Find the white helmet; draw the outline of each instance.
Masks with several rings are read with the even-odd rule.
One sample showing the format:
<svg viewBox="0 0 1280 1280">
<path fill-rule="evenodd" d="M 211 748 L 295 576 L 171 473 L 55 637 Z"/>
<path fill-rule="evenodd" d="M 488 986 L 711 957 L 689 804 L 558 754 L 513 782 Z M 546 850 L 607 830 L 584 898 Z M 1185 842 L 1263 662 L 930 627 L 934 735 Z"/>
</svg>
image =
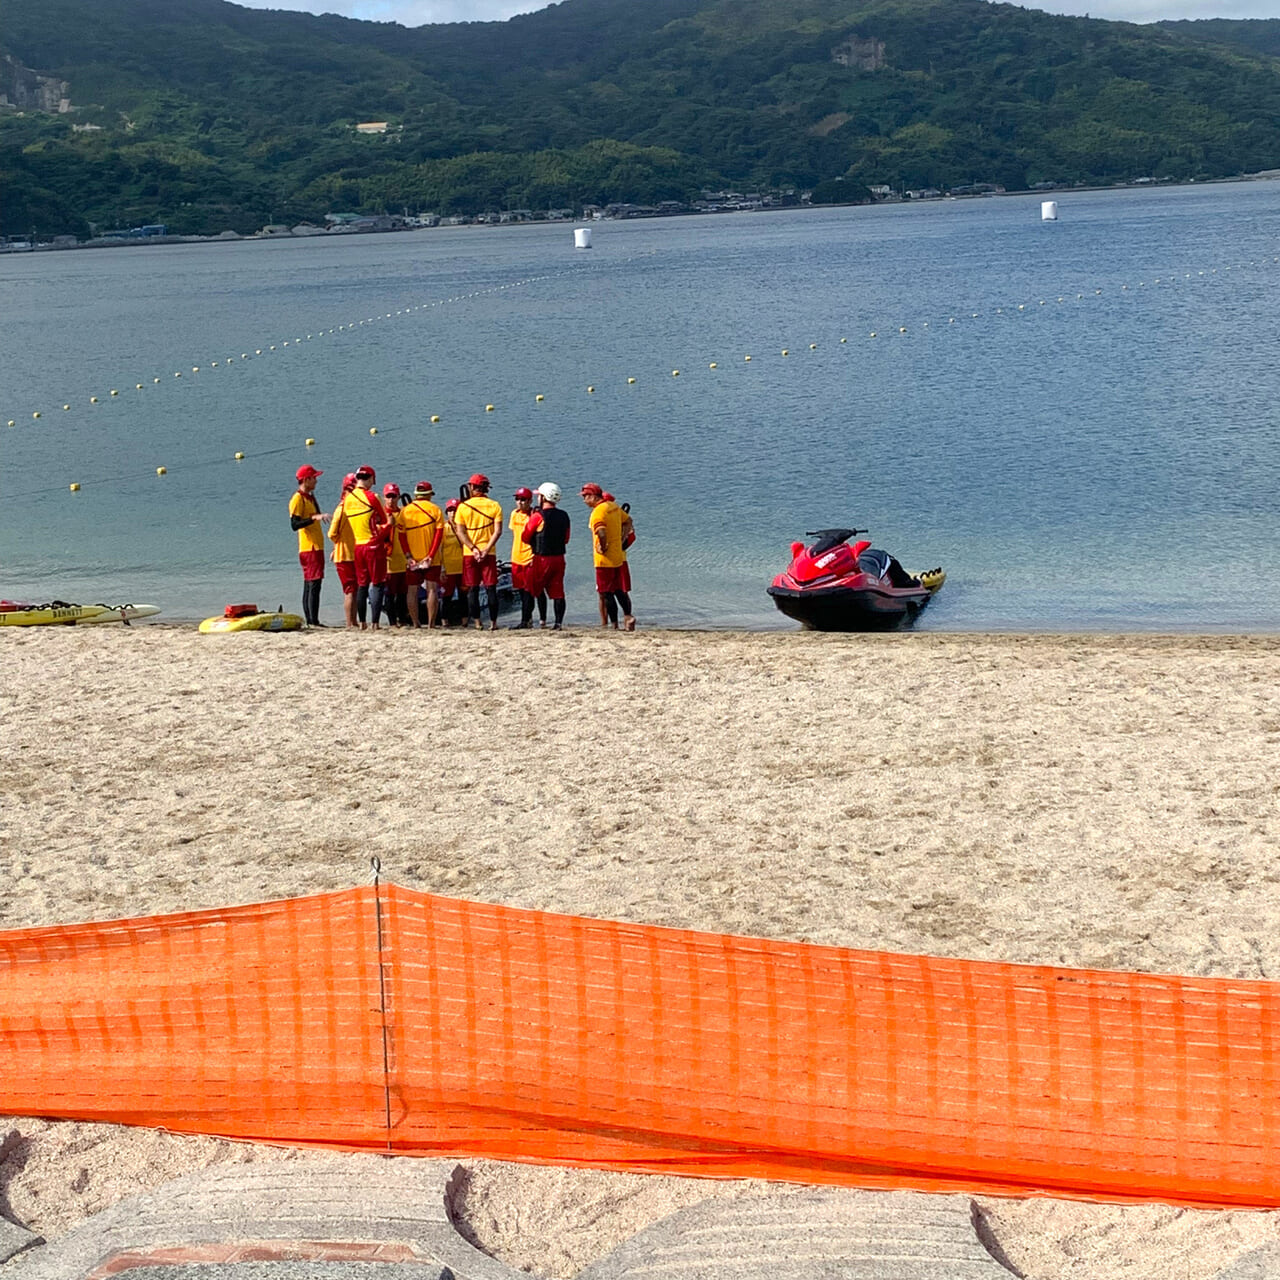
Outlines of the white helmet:
<svg viewBox="0 0 1280 1280">
<path fill-rule="evenodd" d="M 542 498 L 554 504 L 559 502 L 562 496 L 562 492 L 559 486 L 552 482 L 547 482 L 540 485 L 537 491 Z"/>
</svg>

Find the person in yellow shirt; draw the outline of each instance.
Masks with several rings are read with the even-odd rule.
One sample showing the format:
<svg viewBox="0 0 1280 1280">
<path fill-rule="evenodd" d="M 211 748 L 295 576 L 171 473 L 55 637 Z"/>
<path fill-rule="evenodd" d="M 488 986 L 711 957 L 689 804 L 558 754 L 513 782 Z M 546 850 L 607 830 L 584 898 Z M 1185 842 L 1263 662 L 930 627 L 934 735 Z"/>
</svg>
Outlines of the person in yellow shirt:
<svg viewBox="0 0 1280 1280">
<path fill-rule="evenodd" d="M 333 545 L 331 558 L 344 593 L 344 615 L 346 626 L 351 629 L 357 627 L 356 604 L 357 582 L 355 568 L 355 542 L 353 532 L 340 503 L 333 515 L 328 532 L 328 536 Z M 342 492 L 343 500 L 356 486 L 356 476 L 351 473 L 344 477 Z"/>
<path fill-rule="evenodd" d="M 386 483 L 383 489 L 383 504 L 388 518 L 380 533 L 383 542 L 386 567 L 386 578 L 382 610 L 391 626 L 399 628 L 408 621 L 407 606 L 407 558 L 397 524 L 398 513 L 408 500 L 395 483 Z"/>
<path fill-rule="evenodd" d="M 462 544 L 459 539 L 454 521 L 460 503 L 460 499 L 451 499 L 446 502 L 444 527 L 440 550 L 441 564 L 440 603 L 440 616 L 444 626 L 449 628 L 455 620 L 453 604 L 455 597 L 461 594 L 462 575 L 466 557 Z M 457 611 L 465 622 L 464 606 L 460 606 Z"/>
<path fill-rule="evenodd" d="M 344 495 L 340 508 L 351 530 L 355 545 L 356 598 L 355 610 L 360 628 L 365 629 L 367 612 L 373 630 L 381 629 L 379 620 L 386 579 L 386 549 L 382 534 L 386 519 L 385 511 L 373 488 L 376 478 L 373 466 L 361 465 L 355 472 L 356 483 L 354 488 Z"/>
<path fill-rule="evenodd" d="M 319 602 L 324 573 L 324 525 L 329 516 L 321 512 L 319 504 L 314 495 L 318 478 L 324 473 L 309 465 L 304 465 L 296 471 L 298 487 L 289 504 L 291 526 L 298 536 L 299 559 L 303 575 L 303 589 L 302 604 L 304 620 L 308 626 L 321 626 L 319 619 Z"/>
<path fill-rule="evenodd" d="M 521 621 L 517 625 L 517 629 L 531 629 L 534 599 L 529 589 L 529 577 L 533 556 L 532 546 L 523 539 L 523 533 L 532 513 L 532 490 L 523 486 L 514 491 L 516 506 L 509 519 L 508 528 L 513 534 L 511 561 L 512 586 L 517 595 L 521 610 Z"/>
<path fill-rule="evenodd" d="M 615 501 L 606 500 L 602 486 L 589 482 L 582 487 L 581 494 L 586 505 L 591 509 L 590 524 L 597 589 L 602 627 L 618 628 L 620 611 L 624 630 L 634 631 L 636 624 L 632 611 L 630 574 L 624 542 L 624 513 Z"/>
<path fill-rule="evenodd" d="M 419 589 L 425 586 L 428 628 L 437 625 L 442 560 L 441 550 L 445 529 L 444 515 L 432 500 L 434 491 L 430 481 L 419 481 L 415 486 L 413 498 L 401 508 L 396 517 L 397 535 L 401 541 L 407 564 L 408 613 L 411 627 L 421 627 Z M 459 562 L 462 548 L 458 545 Z"/>
<path fill-rule="evenodd" d="M 483 473 L 476 473 L 470 477 L 454 518 L 454 526 L 464 551 L 462 582 L 467 602 L 467 620 L 478 629 L 482 629 L 479 598 L 480 585 L 486 586 L 491 630 L 497 630 L 498 603 L 497 586 L 498 570 L 495 549 L 503 528 L 503 511 L 501 505 L 489 497 L 490 481 Z"/>
</svg>

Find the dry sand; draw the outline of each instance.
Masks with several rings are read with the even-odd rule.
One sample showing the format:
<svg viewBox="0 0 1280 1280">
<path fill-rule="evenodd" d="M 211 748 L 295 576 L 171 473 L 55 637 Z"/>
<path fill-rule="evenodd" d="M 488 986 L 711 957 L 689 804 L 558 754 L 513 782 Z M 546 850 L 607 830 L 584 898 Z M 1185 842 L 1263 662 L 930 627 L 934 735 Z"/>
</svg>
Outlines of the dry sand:
<svg viewBox="0 0 1280 1280">
<path fill-rule="evenodd" d="M 651 633 L 202 635 L 140 626 L 0 632 L 0 717 L 4 738 L 0 847 L 10 879 L 0 902 L 0 928 L 215 906 L 343 888 L 366 880 L 373 853 L 390 879 L 416 888 L 527 907 L 834 944 L 993 959 L 1248 977 L 1280 978 L 1280 637 L 831 636 Z M 547 1276 L 569 1276 L 640 1226 L 710 1194 L 750 1194 L 752 1186 L 474 1163 L 461 1210 L 473 1238 L 497 1256 Z M 983 1211 L 1002 1248 L 1027 1277 L 1210 1277 L 1244 1248 L 1280 1234 L 1275 1215 L 983 1199 Z M 126 1195 L 204 1163 L 280 1152 L 111 1127 L 14 1119 L 0 1124 L 0 1210 L 51 1235 Z"/>
</svg>

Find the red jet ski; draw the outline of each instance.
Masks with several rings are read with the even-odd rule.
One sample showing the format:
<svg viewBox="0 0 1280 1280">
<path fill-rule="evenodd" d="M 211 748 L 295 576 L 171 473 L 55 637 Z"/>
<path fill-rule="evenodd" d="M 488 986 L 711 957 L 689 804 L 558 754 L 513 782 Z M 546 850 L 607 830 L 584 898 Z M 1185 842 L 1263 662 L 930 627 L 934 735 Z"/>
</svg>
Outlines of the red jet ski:
<svg viewBox="0 0 1280 1280">
<path fill-rule="evenodd" d="M 792 561 L 786 570 L 776 576 L 768 590 L 779 611 L 813 631 L 860 631 L 887 630 L 911 624 L 945 582 L 945 574 L 940 567 L 914 576 L 906 572 L 895 558 L 862 540 L 849 545 L 849 540 L 869 531 L 839 528 L 808 532 L 805 537 L 817 539 L 809 547 L 799 541 L 791 543 Z"/>
</svg>

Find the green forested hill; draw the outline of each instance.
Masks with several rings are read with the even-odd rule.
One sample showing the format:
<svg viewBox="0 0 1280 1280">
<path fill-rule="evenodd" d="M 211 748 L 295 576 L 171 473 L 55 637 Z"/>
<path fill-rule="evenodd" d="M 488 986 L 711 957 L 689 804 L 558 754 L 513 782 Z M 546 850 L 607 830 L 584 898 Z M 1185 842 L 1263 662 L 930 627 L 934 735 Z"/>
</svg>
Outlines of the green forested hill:
<svg viewBox="0 0 1280 1280">
<path fill-rule="evenodd" d="M 1180 23 L 1151 27 L 1060 17 L 980 0 L 571 0 L 508 22 L 405 27 L 243 7 L 220 0 L 0 0 L 0 93 L 18 65 L 67 86 L 71 112 L 0 108 L 0 233 L 87 232 L 88 226 L 163 221 L 176 231 L 251 230 L 267 222 L 315 218 L 331 210 L 464 212 L 687 198 L 703 186 L 807 186 L 835 177 L 913 187 L 996 181 L 1013 190 L 1043 181 L 1096 183 L 1140 177 L 1185 179 L 1280 167 L 1280 23 Z M 358 136 L 356 121 L 388 120 L 386 135 Z"/>
</svg>

